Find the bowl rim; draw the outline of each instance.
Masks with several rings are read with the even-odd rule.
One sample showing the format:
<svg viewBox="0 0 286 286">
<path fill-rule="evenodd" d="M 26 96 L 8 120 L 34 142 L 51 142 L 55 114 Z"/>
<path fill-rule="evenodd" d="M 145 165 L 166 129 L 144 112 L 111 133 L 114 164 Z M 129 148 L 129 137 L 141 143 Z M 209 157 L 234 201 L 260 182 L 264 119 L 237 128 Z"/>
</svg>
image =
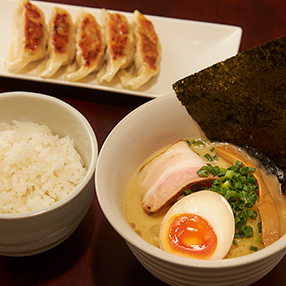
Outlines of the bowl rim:
<svg viewBox="0 0 286 286">
<path fill-rule="evenodd" d="M 98 144 L 96 136 L 90 124 L 83 114 L 81 113 L 75 108 L 62 100 L 52 96 L 40 93 L 23 91 L 12 91 L 10 92 L 6 92 L 0 93 L 0 100 L 3 98 L 11 98 L 12 96 L 16 97 L 20 96 L 28 98 L 36 98 L 45 101 L 49 101 L 62 107 L 66 109 L 75 115 L 82 122 L 86 129 L 88 133 L 91 144 L 91 162 L 86 174 L 82 181 L 76 187 L 72 192 L 62 199 L 45 208 L 29 212 L 24 213 L 8 214 L 0 214 L 0 220 L 8 220 L 23 219 L 33 217 L 42 214 L 50 212 L 64 205 L 75 198 L 88 183 L 92 178 L 94 174 L 98 155 Z"/>
<path fill-rule="evenodd" d="M 118 223 L 114 222 L 119 219 L 110 209 L 105 203 L 101 193 L 100 181 L 99 174 L 101 162 L 104 162 L 105 153 L 108 152 L 109 144 L 113 137 L 118 138 L 115 134 L 119 134 L 120 129 L 128 121 L 130 121 L 139 114 L 148 110 L 149 106 L 155 104 L 160 105 L 165 101 L 169 101 L 175 94 L 169 94 L 151 100 L 141 105 L 129 113 L 121 120 L 119 122 L 108 135 L 103 144 L 99 153 L 96 167 L 95 176 L 96 192 L 99 204 L 106 218 L 115 230 L 124 240 L 138 249 L 159 260 L 185 267 L 189 267 L 209 269 L 229 268 L 233 268 L 241 265 L 254 263 L 262 259 L 276 254 L 281 251 L 286 252 L 286 234 L 279 238 L 276 242 L 269 246 L 256 252 L 244 256 L 219 260 L 204 260 L 187 258 L 168 253 L 147 242 L 134 231 L 128 223 L 124 216 Z"/>
</svg>

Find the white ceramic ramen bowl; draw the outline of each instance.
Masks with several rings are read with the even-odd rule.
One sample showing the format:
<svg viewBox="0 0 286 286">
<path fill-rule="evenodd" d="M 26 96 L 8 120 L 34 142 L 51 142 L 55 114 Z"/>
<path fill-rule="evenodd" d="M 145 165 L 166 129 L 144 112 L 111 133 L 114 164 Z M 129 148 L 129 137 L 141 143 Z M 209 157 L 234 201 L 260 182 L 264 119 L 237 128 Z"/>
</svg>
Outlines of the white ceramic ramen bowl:
<svg viewBox="0 0 286 286">
<path fill-rule="evenodd" d="M 60 243 L 70 236 L 80 223 L 89 209 L 91 203 L 94 195 L 94 174 L 98 151 L 98 147 L 96 138 L 92 128 L 84 116 L 73 107 L 58 99 L 48 96 L 39 94 L 24 92 L 10 92 L 0 94 L 0 122 L 6 122 L 11 123 L 12 120 L 29 121 L 46 125 L 56 134 L 63 136 L 67 135 L 73 139 L 77 150 L 81 156 L 87 169 L 87 173 L 83 180 L 68 196 L 44 209 L 27 213 L 19 214 L 0 214 L 0 255 L 15 256 L 24 256 L 39 253 L 52 248 Z"/>
<path fill-rule="evenodd" d="M 128 182 L 133 172 L 145 158 L 160 148 L 179 139 L 199 136 L 200 132 L 197 126 L 177 99 L 175 94 L 155 99 L 139 107 L 128 115 L 115 127 L 106 140 L 100 152 L 96 169 L 96 191 L 100 205 L 106 217 L 114 228 L 126 241 L 130 249 L 145 268 L 158 278 L 171 285 L 181 286 L 194 285 L 200 286 L 215 285 L 221 286 L 226 285 L 236 286 L 241 285 L 246 286 L 258 280 L 268 273 L 283 257 L 286 251 L 286 235 L 270 246 L 260 251 L 243 257 L 224 260 L 210 261 L 190 259 L 177 256 L 167 253 L 146 242 L 130 227 L 125 218 L 124 211 L 124 197 Z"/>
</svg>

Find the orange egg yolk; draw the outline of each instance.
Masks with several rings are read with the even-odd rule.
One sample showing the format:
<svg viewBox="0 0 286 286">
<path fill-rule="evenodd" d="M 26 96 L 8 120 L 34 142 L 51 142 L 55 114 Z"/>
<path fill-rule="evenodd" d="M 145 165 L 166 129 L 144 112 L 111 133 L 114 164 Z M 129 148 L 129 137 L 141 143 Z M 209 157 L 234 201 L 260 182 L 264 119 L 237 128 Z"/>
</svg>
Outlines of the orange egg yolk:
<svg viewBox="0 0 286 286">
<path fill-rule="evenodd" d="M 209 259 L 215 251 L 217 244 L 217 237 L 211 225 L 204 219 L 200 216 L 193 214 L 181 214 L 172 218 L 173 220 L 170 226 L 169 231 L 169 242 L 170 246 L 174 251 L 183 256 L 192 257 L 203 259 Z"/>
</svg>

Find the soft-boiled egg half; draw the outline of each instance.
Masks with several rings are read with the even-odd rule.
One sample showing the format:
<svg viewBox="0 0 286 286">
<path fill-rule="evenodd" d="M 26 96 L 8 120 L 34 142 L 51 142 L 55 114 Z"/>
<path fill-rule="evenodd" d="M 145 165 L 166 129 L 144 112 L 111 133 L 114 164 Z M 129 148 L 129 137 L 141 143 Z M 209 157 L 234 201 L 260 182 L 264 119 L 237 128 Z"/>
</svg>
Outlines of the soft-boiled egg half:
<svg viewBox="0 0 286 286">
<path fill-rule="evenodd" d="M 227 254 L 233 241 L 235 230 L 235 224 L 233 212 L 227 200 L 220 194 L 210 191 L 198 191 L 187 196 L 181 199 L 172 206 L 166 214 L 162 222 L 160 233 L 160 247 L 167 252 L 177 255 L 190 258 L 201 259 L 216 260 L 224 258 Z"/>
</svg>

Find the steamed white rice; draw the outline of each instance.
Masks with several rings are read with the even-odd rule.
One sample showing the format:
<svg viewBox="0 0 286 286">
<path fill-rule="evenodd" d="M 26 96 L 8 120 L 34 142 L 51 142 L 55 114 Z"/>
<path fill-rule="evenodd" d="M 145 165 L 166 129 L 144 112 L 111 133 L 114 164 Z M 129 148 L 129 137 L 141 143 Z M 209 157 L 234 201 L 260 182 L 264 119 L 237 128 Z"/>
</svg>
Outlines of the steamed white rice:
<svg viewBox="0 0 286 286">
<path fill-rule="evenodd" d="M 6 123 L 0 123 L 0 213 L 5 214 L 20 213 L 24 213 L 41 209 L 51 205 L 69 195 L 81 181 L 87 173 L 82 160 L 75 148 L 73 140 L 67 136 L 61 138 L 57 135 L 53 134 L 49 127 L 31 122 L 26 122 L 14 121 L 10 124 Z"/>
</svg>

